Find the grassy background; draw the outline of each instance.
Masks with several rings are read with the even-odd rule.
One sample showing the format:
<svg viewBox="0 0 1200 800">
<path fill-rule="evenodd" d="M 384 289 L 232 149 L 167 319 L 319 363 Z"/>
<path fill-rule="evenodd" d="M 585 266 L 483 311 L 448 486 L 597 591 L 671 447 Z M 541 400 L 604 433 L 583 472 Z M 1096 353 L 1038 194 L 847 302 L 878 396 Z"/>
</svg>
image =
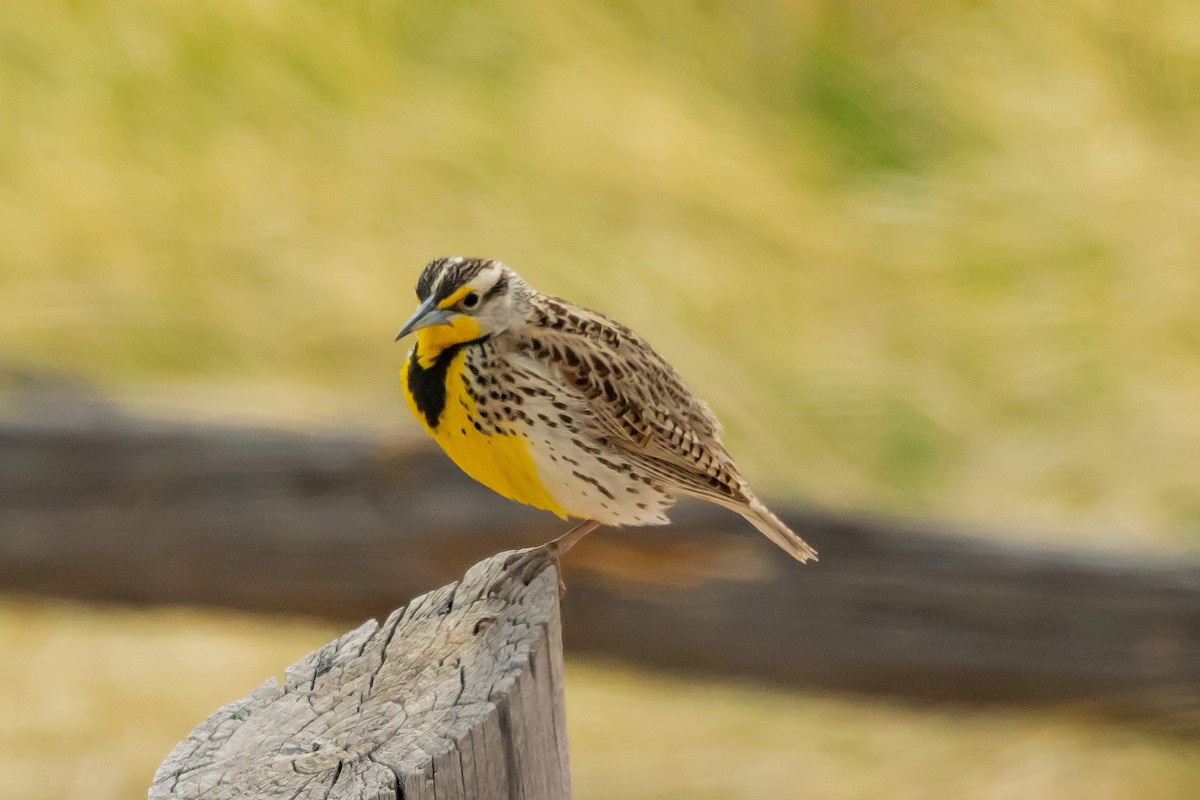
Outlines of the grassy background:
<svg viewBox="0 0 1200 800">
<path fill-rule="evenodd" d="M 390 337 L 413 306 L 412 282 L 429 257 L 457 253 L 504 258 L 539 287 L 612 313 L 646 334 L 712 403 L 745 470 L 766 493 L 836 506 L 983 522 L 1003 533 L 1132 548 L 1194 549 L 1200 528 L 1200 6 L 1183 0 L 1031 2 L 534 2 L 218 0 L 206 3 L 89 1 L 13 4 L 0 21 L 0 361 L 83 373 L 111 391 L 259 415 L 286 410 L 320 421 L 344 417 L 409 426 L 394 380 L 401 353 Z M 712 716 L 661 736 L 648 717 L 601 717 L 643 703 L 660 719 L 689 719 L 698 687 L 576 665 L 570 707 L 580 796 L 600 796 L 615 767 L 651 755 L 680 766 L 675 782 L 715 787 L 730 776 L 711 767 L 759 757 L 785 798 L 795 756 L 820 797 L 1187 796 L 1198 770 L 1172 744 L 1038 718 L 982 717 L 963 734 L 952 717 L 711 686 Z M 0 736 L 10 744 L 0 774 L 66 758 L 95 797 L 140 795 L 149 767 L 200 717 L 329 636 L 328 630 L 197 617 L 175 632 L 173 619 L 11 604 L 0 606 L 4 670 L 24 677 L 0 691 Z M 201 697 L 177 697 L 188 674 L 231 676 Z M 72 664 L 87 647 L 110 665 L 98 684 Z M 625 797 L 693 796 L 650 786 Z M 60 796 L 22 784 L 27 797 Z"/>
<path fill-rule="evenodd" d="M 413 306 L 412 283 L 428 258 L 452 252 L 503 257 L 540 287 L 611 312 L 647 334 L 715 405 L 747 470 L 771 491 L 830 504 L 1036 527 L 1136 544 L 1197 541 L 1200 498 L 1200 268 L 1200 9 L 1193 4 L 1043 3 L 634 3 L 296 2 L 126 3 L 25 3 L 0 19 L 0 289 L 0 356 L 81 371 L 111 385 L 191 383 L 257 387 L 282 396 L 316 388 L 376 399 L 400 419 L 394 372 L 401 355 L 390 336 Z"/>
</svg>

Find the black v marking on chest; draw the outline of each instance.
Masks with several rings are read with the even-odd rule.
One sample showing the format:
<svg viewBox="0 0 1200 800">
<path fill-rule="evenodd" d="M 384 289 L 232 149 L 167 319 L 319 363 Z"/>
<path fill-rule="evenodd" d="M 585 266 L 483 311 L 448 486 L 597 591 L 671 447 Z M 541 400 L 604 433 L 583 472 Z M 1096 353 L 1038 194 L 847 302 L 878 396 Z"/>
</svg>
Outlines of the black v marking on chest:
<svg viewBox="0 0 1200 800">
<path fill-rule="evenodd" d="M 449 368 L 454 359 L 463 348 L 485 342 L 489 337 L 485 336 L 480 338 L 451 345 L 440 352 L 429 367 L 422 367 L 416 346 L 409 361 L 407 378 L 409 390 L 418 409 L 424 417 L 429 427 L 435 430 L 445 408 L 447 396 L 446 385 Z"/>
</svg>

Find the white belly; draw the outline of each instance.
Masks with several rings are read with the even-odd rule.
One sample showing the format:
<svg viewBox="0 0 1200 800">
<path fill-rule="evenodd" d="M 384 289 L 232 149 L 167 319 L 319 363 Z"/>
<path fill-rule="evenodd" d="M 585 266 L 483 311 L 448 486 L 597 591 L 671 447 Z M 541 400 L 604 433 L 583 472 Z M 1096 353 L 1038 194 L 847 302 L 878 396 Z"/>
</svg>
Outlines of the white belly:
<svg viewBox="0 0 1200 800">
<path fill-rule="evenodd" d="M 524 398 L 522 409 L 527 417 L 530 453 L 537 467 L 540 481 L 569 516 L 596 520 L 609 525 L 661 525 L 669 522 L 666 512 L 676 500 L 659 487 L 656 482 L 612 449 L 597 441 L 588 417 L 586 402 L 582 397 L 565 395 L 561 377 L 548 373 L 554 368 L 532 359 L 514 358 L 512 363 L 522 374 L 522 381 L 545 389 L 548 395 L 536 394 Z M 567 408 L 555 407 L 556 400 Z"/>
</svg>

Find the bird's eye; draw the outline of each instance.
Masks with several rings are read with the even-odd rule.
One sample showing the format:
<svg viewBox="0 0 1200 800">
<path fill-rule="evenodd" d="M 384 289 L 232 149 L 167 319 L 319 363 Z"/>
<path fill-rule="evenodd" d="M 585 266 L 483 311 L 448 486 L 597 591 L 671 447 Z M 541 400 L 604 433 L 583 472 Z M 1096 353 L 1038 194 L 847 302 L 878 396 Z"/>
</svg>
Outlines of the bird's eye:
<svg viewBox="0 0 1200 800">
<path fill-rule="evenodd" d="M 464 308 L 474 308 L 479 302 L 479 295 L 474 292 L 470 292 L 463 297 L 461 304 Z"/>
</svg>

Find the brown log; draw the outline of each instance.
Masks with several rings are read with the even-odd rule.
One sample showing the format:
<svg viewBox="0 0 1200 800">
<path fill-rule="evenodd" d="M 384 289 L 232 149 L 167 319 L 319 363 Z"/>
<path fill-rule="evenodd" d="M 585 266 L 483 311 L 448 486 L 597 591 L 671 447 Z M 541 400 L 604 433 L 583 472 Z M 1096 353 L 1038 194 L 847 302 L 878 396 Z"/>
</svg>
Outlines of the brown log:
<svg viewBox="0 0 1200 800">
<path fill-rule="evenodd" d="M 244 698 L 219 708 L 176 747 L 156 772 L 149 800 L 294 800 L 567 800 L 570 787 L 563 701 L 562 660 L 556 571 L 549 568 L 528 586 L 508 580 L 496 597 L 488 592 L 501 578 L 505 553 L 472 566 L 461 582 L 437 589 L 392 612 L 382 625 L 373 620 L 318 649 L 287 669 L 282 685 L 273 677 Z"/>
<path fill-rule="evenodd" d="M 567 652 L 604 654 L 646 664 L 713 674 L 751 676 L 789 685 L 887 693 L 925 700 L 1064 702 L 1162 715 L 1200 729 L 1200 565 L 1198 561 L 1015 545 L 903 521 L 845 517 L 808 509 L 776 510 L 822 553 L 820 563 L 799 566 L 770 545 L 733 514 L 709 506 L 680 504 L 671 527 L 597 532 L 567 556 L 565 610 Z M 386 443 L 370 432 L 307 433 L 158 421 L 111 415 L 78 423 L 0 422 L 0 590 L 110 601 L 204 605 L 352 620 L 385 613 L 400 599 L 445 582 L 489 552 L 539 543 L 562 531 L 562 521 L 504 500 L 466 478 L 440 452 Z"/>
</svg>

